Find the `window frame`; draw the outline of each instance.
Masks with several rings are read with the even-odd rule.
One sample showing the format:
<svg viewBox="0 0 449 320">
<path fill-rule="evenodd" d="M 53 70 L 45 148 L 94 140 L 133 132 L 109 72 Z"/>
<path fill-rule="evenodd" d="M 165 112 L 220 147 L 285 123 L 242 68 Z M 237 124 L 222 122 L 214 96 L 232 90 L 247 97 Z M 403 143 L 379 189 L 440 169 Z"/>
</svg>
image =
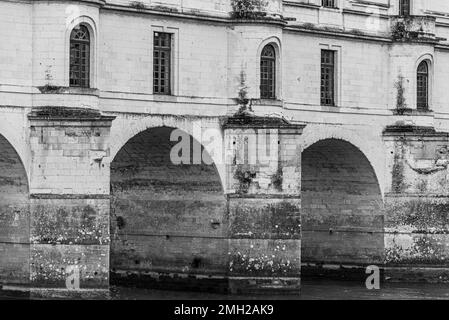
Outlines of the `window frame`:
<svg viewBox="0 0 449 320">
<path fill-rule="evenodd" d="M 399 2 L 399 16 L 406 17 L 410 16 L 411 14 L 411 1 L 409 0 L 398 0 Z M 407 4 L 404 3 L 407 2 Z"/>
<path fill-rule="evenodd" d="M 424 111 L 429 111 L 430 99 L 430 63 L 426 60 L 422 60 L 418 65 L 416 72 L 416 104 L 417 110 Z M 420 71 L 421 66 L 425 66 L 426 71 L 424 72 Z"/>
<path fill-rule="evenodd" d="M 321 5 L 323 8 L 338 9 L 338 0 L 321 0 Z"/>
<path fill-rule="evenodd" d="M 264 45 L 261 52 L 260 57 L 260 75 L 259 73 L 260 82 L 259 86 L 260 90 L 260 99 L 266 99 L 275 100 L 277 96 L 276 91 L 277 93 L 277 66 L 276 68 L 277 60 L 277 56 L 276 49 L 274 45 L 270 43 Z M 272 56 L 264 55 L 265 50 L 269 48 L 272 52 Z M 263 72 L 263 64 L 265 63 L 267 64 L 266 68 L 269 70 Z M 270 78 L 269 76 L 271 73 L 271 84 L 269 83 Z M 263 90 L 268 87 L 271 87 L 271 89 Z M 263 76 L 264 74 L 269 75 L 264 77 Z M 262 83 L 266 80 L 266 84 Z"/>
<path fill-rule="evenodd" d="M 336 107 L 336 100 L 337 82 L 336 75 L 337 67 L 336 69 L 337 63 L 337 51 L 325 48 L 321 48 L 320 63 L 320 105 L 323 106 Z M 323 85 L 323 77 L 325 74 L 322 69 L 328 70 L 331 75 L 327 81 L 331 83 L 327 85 Z M 331 53 L 332 58 L 330 63 L 323 62 L 325 53 Z M 324 97 L 328 95 L 323 94 L 330 91 L 331 97 Z"/>
<path fill-rule="evenodd" d="M 152 86 L 153 94 L 162 95 L 173 95 L 173 81 L 172 77 L 173 73 L 173 46 L 174 38 L 173 33 L 164 31 L 153 30 L 153 42 L 152 81 Z M 165 57 L 167 61 L 165 68 L 169 69 L 163 73 L 168 76 L 164 79 L 161 78 L 160 74 L 162 71 L 162 65 L 155 63 L 161 59 L 161 53 L 165 53 Z M 162 34 L 168 36 L 168 40 L 166 39 L 164 40 L 168 41 L 168 45 L 164 46 L 158 46 L 156 41 L 157 37 L 155 36 L 158 34 Z M 162 86 L 167 90 L 161 91 L 161 81 L 163 80 L 167 83 Z M 156 79 L 156 71 L 160 75 Z M 158 71 L 155 69 L 159 65 Z M 158 83 L 156 84 L 157 79 L 159 79 Z"/>
<path fill-rule="evenodd" d="M 78 88 L 90 88 L 92 79 L 92 56 L 93 52 L 92 47 L 92 33 L 88 26 L 82 23 L 78 23 L 70 32 L 69 39 L 69 77 L 68 81 L 69 87 Z M 74 61 L 75 58 L 72 54 L 75 49 L 74 46 L 76 45 L 80 48 L 78 51 L 80 55 L 82 55 L 83 51 L 86 52 L 87 57 L 84 58 L 84 63 L 80 62 L 75 64 Z M 85 34 L 87 34 L 87 39 L 74 39 L 74 34 L 80 29 L 84 29 Z M 76 66 L 77 66 L 79 70 L 78 73 L 82 73 L 83 68 L 84 70 L 85 77 L 82 77 L 81 74 L 76 78 L 72 78 L 72 73 L 75 72 L 71 69 Z M 77 58 L 82 62 L 82 56 Z M 74 79 L 74 81 L 79 83 L 72 83 L 72 79 Z"/>
</svg>

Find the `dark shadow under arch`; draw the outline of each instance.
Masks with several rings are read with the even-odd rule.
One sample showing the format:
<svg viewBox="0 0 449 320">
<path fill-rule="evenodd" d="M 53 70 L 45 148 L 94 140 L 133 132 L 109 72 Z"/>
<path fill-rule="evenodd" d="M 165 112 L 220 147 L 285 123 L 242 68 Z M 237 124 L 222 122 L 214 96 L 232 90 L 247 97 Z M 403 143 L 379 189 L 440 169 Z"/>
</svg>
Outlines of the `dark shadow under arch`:
<svg viewBox="0 0 449 320">
<path fill-rule="evenodd" d="M 170 158 L 170 149 L 179 142 L 170 142 L 170 134 L 175 128 L 165 127 L 149 128 L 131 138 L 119 151 L 111 164 L 111 254 L 110 259 L 112 283 L 138 285 L 148 287 L 180 289 L 218 290 L 214 281 L 199 281 L 207 276 L 215 276 L 219 279 L 224 279 L 227 265 L 226 212 L 226 201 L 218 172 L 214 165 L 200 164 L 173 164 Z M 191 155 L 193 157 L 193 139 L 190 135 Z"/>
<path fill-rule="evenodd" d="M 326 139 L 318 142 L 305 149 L 302 154 L 302 260 L 304 277 L 315 275 L 340 276 L 351 276 L 352 271 L 360 276 L 364 276 L 364 266 L 373 264 L 382 266 L 384 259 L 384 218 L 382 197 L 378 181 L 373 168 L 363 153 L 353 145 L 343 140 L 335 139 Z"/>
<path fill-rule="evenodd" d="M 7 284 L 28 284 L 30 276 L 29 270 L 30 268 L 30 245 L 29 192 L 28 181 L 26 171 L 20 157 L 14 148 L 4 136 L 0 135 L 0 283 Z"/>
</svg>

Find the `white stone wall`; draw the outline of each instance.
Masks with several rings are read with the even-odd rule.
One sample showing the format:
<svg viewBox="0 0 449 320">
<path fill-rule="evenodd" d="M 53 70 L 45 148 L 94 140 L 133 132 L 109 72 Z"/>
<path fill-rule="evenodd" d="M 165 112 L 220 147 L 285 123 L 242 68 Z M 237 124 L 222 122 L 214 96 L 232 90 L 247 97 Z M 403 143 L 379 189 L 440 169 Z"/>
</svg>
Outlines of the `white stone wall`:
<svg viewBox="0 0 449 320">
<path fill-rule="evenodd" d="M 35 106 L 48 106 L 89 107 L 113 114 L 139 114 L 143 116 L 167 114 L 182 116 L 200 116 L 215 117 L 229 115 L 236 107 L 233 99 L 237 96 L 241 70 L 246 74 L 249 98 L 259 99 L 259 54 L 265 44 L 272 43 L 278 49 L 277 92 L 278 101 L 255 103 L 254 108 L 257 114 L 282 114 L 294 122 L 330 125 L 350 129 L 354 136 L 362 136 L 369 130 L 378 141 L 384 126 L 405 119 L 419 125 L 434 125 L 438 130 L 449 131 L 448 87 L 449 51 L 444 44 L 436 48 L 430 44 L 392 44 L 385 36 L 390 28 L 387 14 L 395 15 L 397 10 L 396 2 L 392 1 L 389 9 L 386 0 L 377 0 L 378 6 L 340 0 L 338 9 L 319 9 L 315 0 L 295 0 L 283 2 L 283 16 L 297 18 L 284 27 L 280 24 L 260 23 L 245 24 L 226 21 L 231 3 L 227 0 L 177 0 L 143 1 L 149 9 L 140 10 L 129 6 L 130 1 L 110 0 L 103 7 L 97 2 L 77 4 L 60 1 L 44 2 L 12 1 L 0 1 L 0 117 L 1 123 L 13 123 L 20 133 L 15 136 L 10 129 L 1 128 L 0 134 L 9 136 L 27 164 L 29 157 L 26 109 Z M 79 22 L 89 24 L 92 34 L 92 84 L 93 90 L 87 94 L 68 92 L 61 94 L 41 94 L 37 87 L 48 85 L 68 87 L 68 39 L 71 28 Z M 394 116 L 391 111 L 395 106 L 396 92 L 394 86 L 400 69 L 406 80 L 406 99 L 410 108 L 416 108 L 416 65 L 424 56 L 432 60 L 431 85 L 431 114 L 406 117 Z M 152 95 L 152 32 L 161 30 L 173 33 L 174 39 L 173 52 L 173 97 Z M 337 50 L 337 108 L 320 107 L 320 51 L 323 47 Z M 422 14 L 437 13 L 437 36 L 449 37 L 449 29 L 442 22 L 446 21 L 449 8 L 440 1 L 417 1 L 413 11 Z M 178 9 L 173 12 L 157 11 L 158 6 L 171 6 Z M 129 121 L 124 116 L 120 121 L 120 128 L 125 128 L 135 120 Z M 379 166 L 383 159 L 374 153 L 371 162 Z M 281 4 L 275 0 L 272 4 L 273 12 L 280 10 Z M 114 126 L 113 135 L 120 136 L 120 129 Z M 6 107 L 15 106 L 14 116 Z M 374 145 L 367 139 L 367 145 Z M 307 22 L 309 29 L 303 27 Z"/>
</svg>

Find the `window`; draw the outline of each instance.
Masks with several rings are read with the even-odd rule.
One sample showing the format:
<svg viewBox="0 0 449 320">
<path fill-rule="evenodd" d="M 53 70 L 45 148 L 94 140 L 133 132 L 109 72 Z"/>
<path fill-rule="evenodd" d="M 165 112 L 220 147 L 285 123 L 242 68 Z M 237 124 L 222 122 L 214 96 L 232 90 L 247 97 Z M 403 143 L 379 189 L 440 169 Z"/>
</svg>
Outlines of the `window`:
<svg viewBox="0 0 449 320">
<path fill-rule="evenodd" d="M 399 0 L 399 15 L 402 16 L 409 16 L 410 14 L 410 0 Z"/>
<path fill-rule="evenodd" d="M 428 110 L 429 100 L 429 67 L 427 61 L 422 61 L 419 65 L 417 71 L 417 109 L 422 111 Z"/>
<path fill-rule="evenodd" d="M 70 86 L 76 87 L 80 87 L 89 88 L 90 63 L 90 35 L 88 30 L 86 26 L 82 25 L 79 25 L 72 30 L 70 38 L 70 61 L 69 82 Z"/>
<path fill-rule="evenodd" d="M 262 99 L 276 99 L 275 89 L 276 91 L 276 74 L 275 76 L 276 68 L 276 55 L 274 47 L 272 45 L 268 45 L 263 48 L 261 55 L 260 70 L 260 94 Z"/>
<path fill-rule="evenodd" d="M 322 6 L 325 7 L 332 8 L 336 8 L 336 0 L 322 0 Z"/>
<path fill-rule="evenodd" d="M 154 45 L 153 68 L 153 92 L 156 94 L 162 94 L 171 95 L 171 48 L 172 37 L 170 33 L 154 32 Z"/>
<path fill-rule="evenodd" d="M 335 52 L 331 50 L 321 50 L 321 105 L 331 106 L 335 105 L 335 92 L 334 94 L 335 88 Z"/>
</svg>

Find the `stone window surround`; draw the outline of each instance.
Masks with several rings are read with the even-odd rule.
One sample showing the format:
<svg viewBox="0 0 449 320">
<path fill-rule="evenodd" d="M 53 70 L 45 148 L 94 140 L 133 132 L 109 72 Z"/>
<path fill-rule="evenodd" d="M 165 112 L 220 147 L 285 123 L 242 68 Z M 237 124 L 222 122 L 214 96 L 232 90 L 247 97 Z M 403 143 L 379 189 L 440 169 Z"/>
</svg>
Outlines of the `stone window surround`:
<svg viewBox="0 0 449 320">
<path fill-rule="evenodd" d="M 419 66 L 423 61 L 427 61 L 428 71 L 428 110 L 420 112 L 428 112 L 432 111 L 433 103 L 433 98 L 434 76 L 434 60 L 432 54 L 426 53 L 416 60 L 415 65 L 415 76 L 413 77 L 414 107 L 413 109 L 417 109 L 417 79 L 416 74 Z"/>
<path fill-rule="evenodd" d="M 331 108 L 341 107 L 342 101 L 342 48 L 340 45 L 336 45 L 320 43 L 318 48 L 320 52 L 316 55 L 321 59 L 321 50 L 330 50 L 335 52 L 334 62 L 335 66 L 335 70 L 334 97 L 334 104 Z M 318 105 L 321 105 L 321 100 L 320 91 L 318 91 Z M 318 68 L 318 79 L 321 79 L 321 68 Z M 321 106 L 324 108 L 329 108 L 329 106 Z"/>
<path fill-rule="evenodd" d="M 151 60 L 149 73 L 151 76 L 151 83 L 149 84 L 151 88 L 151 92 L 153 93 L 153 56 L 154 38 L 153 36 L 155 32 L 167 33 L 171 34 L 171 71 L 170 78 L 171 94 L 168 96 L 175 96 L 179 95 L 179 28 L 172 27 L 165 25 L 151 25 L 150 46 L 150 52 Z M 160 96 L 158 93 L 154 95 Z"/>
<path fill-rule="evenodd" d="M 96 89 L 98 84 L 97 80 L 98 70 L 97 72 L 98 65 L 97 61 L 98 47 L 98 34 L 96 24 L 94 20 L 90 17 L 86 16 L 81 16 L 72 20 L 68 26 L 66 30 L 65 41 L 65 50 L 64 73 L 64 86 L 70 87 L 69 81 L 70 57 L 70 36 L 72 31 L 77 25 L 81 24 L 87 27 L 90 34 L 90 53 L 89 88 Z"/>
<path fill-rule="evenodd" d="M 273 36 L 266 39 L 260 43 L 257 51 L 256 64 L 256 76 L 257 90 L 259 98 L 260 98 L 260 90 L 259 86 L 260 82 L 260 66 L 262 50 L 269 44 L 273 46 L 275 50 L 276 57 L 275 70 L 275 99 L 260 99 L 261 100 L 268 100 L 268 104 L 270 104 L 274 101 L 278 101 L 282 100 L 282 54 L 281 43 L 278 37 Z"/>
</svg>

